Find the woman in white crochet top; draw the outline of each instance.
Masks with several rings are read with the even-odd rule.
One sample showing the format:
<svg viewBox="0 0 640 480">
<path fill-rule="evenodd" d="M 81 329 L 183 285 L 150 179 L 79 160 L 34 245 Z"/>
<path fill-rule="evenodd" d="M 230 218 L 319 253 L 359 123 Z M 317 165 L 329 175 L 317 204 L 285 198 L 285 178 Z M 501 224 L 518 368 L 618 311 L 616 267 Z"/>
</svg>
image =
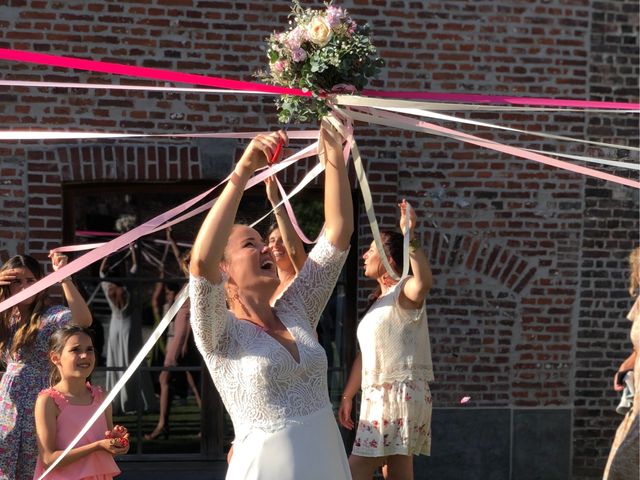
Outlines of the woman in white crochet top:
<svg viewBox="0 0 640 480">
<path fill-rule="evenodd" d="M 432 276 L 427 256 L 413 235 L 416 222 L 415 213 L 411 209 L 410 230 L 410 262 L 413 275 L 396 282 L 386 271 L 374 242 L 363 256 L 365 277 L 377 280 L 378 288 L 368 311 L 358 326 L 357 335 L 361 352 L 357 356 L 343 394 L 339 414 L 340 424 L 349 429 L 355 428 L 351 417 L 352 399 L 362 387 L 361 410 L 355 440 L 349 461 L 353 480 L 371 479 L 375 469 L 384 463 L 386 467 L 385 477 L 404 480 L 413 479 L 413 455 L 430 455 L 431 396 L 428 383 L 433 381 L 433 373 L 425 301 L 432 284 Z M 382 232 L 384 252 L 396 274 L 400 276 L 403 258 L 403 235 L 395 232 Z M 400 227 L 403 232 L 406 221 L 406 202 L 400 204 L 401 214 Z"/>
<path fill-rule="evenodd" d="M 341 148 L 342 138 L 324 119 L 320 136 L 321 160 L 325 160 L 325 232 L 294 281 L 271 306 L 270 300 L 279 283 L 273 256 L 257 230 L 233 223 L 246 183 L 258 168 L 266 165 L 278 148 L 278 143 L 288 141 L 284 132 L 256 136 L 236 165 L 231 178 L 204 221 L 194 244 L 190 269 L 191 321 L 196 342 L 233 422 L 235 432 L 234 453 L 227 472 L 227 479 L 294 480 L 351 479 L 344 449 L 328 396 L 326 355 L 314 336 L 315 327 L 334 287 L 347 255 L 353 227 L 353 215 L 349 182 Z"/>
</svg>

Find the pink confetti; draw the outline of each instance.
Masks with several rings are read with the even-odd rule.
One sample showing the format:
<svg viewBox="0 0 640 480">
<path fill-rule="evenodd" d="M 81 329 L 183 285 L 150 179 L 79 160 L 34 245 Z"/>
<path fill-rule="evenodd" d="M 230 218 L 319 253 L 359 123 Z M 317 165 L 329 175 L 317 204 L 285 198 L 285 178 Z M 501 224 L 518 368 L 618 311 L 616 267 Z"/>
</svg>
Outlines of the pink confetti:
<svg viewBox="0 0 640 480">
<path fill-rule="evenodd" d="M 470 401 L 472 397 L 466 396 L 464 397 L 460 400 L 460 404 L 464 404 Z"/>
</svg>

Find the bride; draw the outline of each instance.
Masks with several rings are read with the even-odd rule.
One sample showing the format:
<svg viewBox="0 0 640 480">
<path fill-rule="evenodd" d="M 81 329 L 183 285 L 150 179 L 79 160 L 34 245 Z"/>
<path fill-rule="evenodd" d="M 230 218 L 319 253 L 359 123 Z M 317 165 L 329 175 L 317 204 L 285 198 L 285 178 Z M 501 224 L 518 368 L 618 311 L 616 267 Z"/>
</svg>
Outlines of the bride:
<svg viewBox="0 0 640 480">
<path fill-rule="evenodd" d="M 190 290 L 192 309 L 191 320 L 196 342 L 232 420 L 235 432 L 234 452 L 226 479 L 292 480 L 303 478 L 307 480 L 350 479 L 348 463 L 329 399 L 327 384 L 327 359 L 314 334 L 317 323 L 333 289 L 346 258 L 353 228 L 353 210 L 348 178 L 341 148 L 342 140 L 328 121 L 324 119 L 319 140 L 322 159 L 326 163 L 324 199 L 325 230 L 297 277 L 271 307 L 269 301 L 279 284 L 274 258 L 257 231 L 247 226 L 233 224 L 246 183 L 257 169 L 267 164 L 280 144 L 288 141 L 283 131 L 254 137 L 236 165 L 230 180 L 202 224 L 192 251 Z"/>
</svg>

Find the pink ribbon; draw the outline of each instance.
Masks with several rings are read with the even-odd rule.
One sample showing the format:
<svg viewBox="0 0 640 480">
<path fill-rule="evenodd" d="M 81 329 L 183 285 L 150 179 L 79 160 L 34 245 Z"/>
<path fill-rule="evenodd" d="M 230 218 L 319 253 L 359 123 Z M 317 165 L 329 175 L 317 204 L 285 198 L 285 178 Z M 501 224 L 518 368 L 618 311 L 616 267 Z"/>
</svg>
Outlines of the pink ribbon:
<svg viewBox="0 0 640 480">
<path fill-rule="evenodd" d="M 0 49 L 0 60 L 16 61 L 26 63 L 30 63 L 81 70 L 92 71 L 164 81 L 202 85 L 213 87 L 243 90 L 253 90 L 261 92 L 302 96 L 311 96 L 311 92 L 303 92 L 302 90 L 268 85 L 259 83 L 233 80 L 194 74 L 189 74 L 160 69 L 124 65 L 115 63 L 89 60 L 10 49 Z"/>
<path fill-rule="evenodd" d="M 640 110 L 640 103 L 611 102 L 544 98 L 536 97 L 522 97 L 495 95 L 469 94 L 435 92 L 413 91 L 390 91 L 368 90 L 364 89 L 360 94 L 364 96 L 375 97 L 383 97 L 401 99 L 414 99 L 429 100 L 443 102 L 452 102 L 498 104 L 529 105 L 551 107 L 590 108 L 613 109 L 631 109 Z"/>
<path fill-rule="evenodd" d="M 0 49 L 0 60 L 14 61 L 99 72 L 157 80 L 240 90 L 252 90 L 260 92 L 301 96 L 312 96 L 311 92 L 305 92 L 300 89 L 273 86 L 259 83 L 233 80 L 194 74 L 189 74 L 154 68 L 131 66 L 109 62 L 96 61 L 10 49 Z M 556 107 L 622 109 L 640 109 L 640 103 L 609 102 L 561 99 L 551 99 L 536 97 L 521 97 L 498 95 L 466 94 L 416 91 L 396 91 L 362 90 L 362 95 L 373 97 L 380 97 L 410 99 L 419 99 L 454 102 L 466 102 L 498 104 L 530 105 Z"/>
<path fill-rule="evenodd" d="M 376 110 L 374 115 L 369 113 L 358 118 L 357 111 L 370 112 L 367 108 L 353 108 L 351 114 L 355 114 L 354 118 L 373 123 L 381 123 L 376 118 L 382 120 L 382 124 L 390 126 L 404 125 L 415 131 L 422 131 L 429 130 L 479 146 L 515 156 L 531 160 L 566 170 L 640 189 L 640 182 L 613 175 L 589 168 L 576 165 L 522 149 L 505 145 L 460 132 L 434 124 L 398 114 L 380 110 Z"/>
<path fill-rule="evenodd" d="M 201 201 L 226 182 L 231 177 L 229 176 L 212 188 L 188 201 L 169 210 L 157 216 L 141 225 L 94 249 L 43 278 L 31 286 L 1 302 L 0 303 L 0 312 L 4 311 L 31 297 L 37 293 L 72 275 L 107 256 L 129 245 L 139 238 L 161 230 L 209 209 L 215 200 L 210 201 L 190 212 L 180 215 L 184 211 L 191 208 Z M 316 154 L 317 150 L 317 142 L 316 142 L 284 161 L 260 172 L 250 179 L 246 187 L 246 190 L 263 181 L 265 177 L 275 174 L 297 160 Z M 74 246 L 72 251 L 82 250 L 82 246 Z M 61 247 L 55 251 L 59 251 L 70 247 Z"/>
</svg>

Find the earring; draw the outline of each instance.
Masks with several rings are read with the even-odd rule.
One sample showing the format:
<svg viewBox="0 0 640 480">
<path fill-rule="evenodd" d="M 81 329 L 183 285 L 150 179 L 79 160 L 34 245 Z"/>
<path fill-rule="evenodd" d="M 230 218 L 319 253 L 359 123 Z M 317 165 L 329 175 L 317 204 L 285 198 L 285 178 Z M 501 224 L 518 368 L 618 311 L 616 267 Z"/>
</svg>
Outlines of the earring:
<svg viewBox="0 0 640 480">
<path fill-rule="evenodd" d="M 227 302 L 230 304 L 234 303 L 239 301 L 239 295 L 237 289 L 236 290 L 232 292 L 231 288 L 228 287 L 224 290 L 226 290 Z"/>
</svg>

